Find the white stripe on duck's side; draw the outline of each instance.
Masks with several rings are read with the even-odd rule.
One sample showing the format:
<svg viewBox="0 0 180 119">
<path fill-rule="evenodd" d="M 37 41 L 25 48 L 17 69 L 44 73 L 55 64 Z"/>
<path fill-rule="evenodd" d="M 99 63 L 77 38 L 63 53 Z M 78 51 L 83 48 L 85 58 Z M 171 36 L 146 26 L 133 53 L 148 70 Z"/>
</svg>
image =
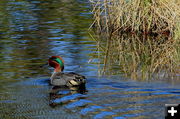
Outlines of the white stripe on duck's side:
<svg viewBox="0 0 180 119">
<path fill-rule="evenodd" d="M 74 84 L 74 86 L 80 84 L 74 80 L 70 80 L 68 83 L 73 86 Z"/>
</svg>

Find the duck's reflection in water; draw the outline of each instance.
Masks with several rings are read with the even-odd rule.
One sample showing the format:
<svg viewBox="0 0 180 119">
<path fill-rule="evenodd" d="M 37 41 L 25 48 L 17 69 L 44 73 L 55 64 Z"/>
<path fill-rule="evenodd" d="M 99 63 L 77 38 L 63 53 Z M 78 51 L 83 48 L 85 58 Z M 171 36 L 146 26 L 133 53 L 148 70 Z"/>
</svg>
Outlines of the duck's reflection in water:
<svg viewBox="0 0 180 119">
<path fill-rule="evenodd" d="M 86 97 L 86 95 L 85 95 L 87 92 L 85 85 L 82 86 L 74 87 L 67 88 L 69 87 L 63 87 L 55 86 L 50 90 L 49 97 L 49 101 L 50 99 L 49 105 L 52 107 L 54 107 L 58 105 L 62 105 L 77 101 L 81 99 L 85 99 Z"/>
</svg>

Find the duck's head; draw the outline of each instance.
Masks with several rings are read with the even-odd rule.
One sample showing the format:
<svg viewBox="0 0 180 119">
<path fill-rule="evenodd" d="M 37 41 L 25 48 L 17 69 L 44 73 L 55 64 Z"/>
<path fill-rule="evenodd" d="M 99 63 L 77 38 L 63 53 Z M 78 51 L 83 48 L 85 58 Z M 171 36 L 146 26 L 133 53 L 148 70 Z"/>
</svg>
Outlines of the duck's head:
<svg viewBox="0 0 180 119">
<path fill-rule="evenodd" d="M 58 72 L 62 72 L 64 69 L 64 60 L 59 56 L 51 56 L 48 61 L 49 66 L 53 67 L 54 68 L 56 69 L 53 71 Z"/>
</svg>

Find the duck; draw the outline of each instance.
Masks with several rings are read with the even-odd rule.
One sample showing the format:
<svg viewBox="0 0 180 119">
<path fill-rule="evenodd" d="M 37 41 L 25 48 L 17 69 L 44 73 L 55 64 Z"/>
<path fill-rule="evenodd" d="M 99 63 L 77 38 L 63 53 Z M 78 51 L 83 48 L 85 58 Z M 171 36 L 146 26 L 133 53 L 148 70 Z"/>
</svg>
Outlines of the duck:
<svg viewBox="0 0 180 119">
<path fill-rule="evenodd" d="M 86 81 L 86 77 L 82 75 L 72 72 L 65 73 L 63 72 L 64 68 L 64 61 L 61 56 L 51 56 L 48 61 L 49 66 L 53 67 L 54 68 L 54 72 L 52 74 L 50 78 L 50 84 L 54 86 L 63 86 L 70 87 L 85 86 Z"/>
</svg>

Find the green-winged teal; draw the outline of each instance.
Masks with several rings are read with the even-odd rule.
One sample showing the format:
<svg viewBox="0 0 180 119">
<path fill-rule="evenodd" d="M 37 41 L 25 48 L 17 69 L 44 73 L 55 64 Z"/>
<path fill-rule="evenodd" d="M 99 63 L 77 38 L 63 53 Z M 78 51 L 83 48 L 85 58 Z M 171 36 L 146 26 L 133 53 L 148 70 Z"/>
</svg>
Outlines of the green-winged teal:
<svg viewBox="0 0 180 119">
<path fill-rule="evenodd" d="M 49 66 L 53 67 L 54 69 L 54 71 L 51 77 L 50 78 L 50 84 L 54 86 L 66 86 L 70 87 L 77 86 L 85 85 L 86 81 L 86 80 L 85 76 L 83 76 L 79 74 L 71 72 L 69 73 L 65 73 L 63 72 L 64 68 L 64 60 L 59 56 L 51 56 L 48 61 Z"/>
</svg>

